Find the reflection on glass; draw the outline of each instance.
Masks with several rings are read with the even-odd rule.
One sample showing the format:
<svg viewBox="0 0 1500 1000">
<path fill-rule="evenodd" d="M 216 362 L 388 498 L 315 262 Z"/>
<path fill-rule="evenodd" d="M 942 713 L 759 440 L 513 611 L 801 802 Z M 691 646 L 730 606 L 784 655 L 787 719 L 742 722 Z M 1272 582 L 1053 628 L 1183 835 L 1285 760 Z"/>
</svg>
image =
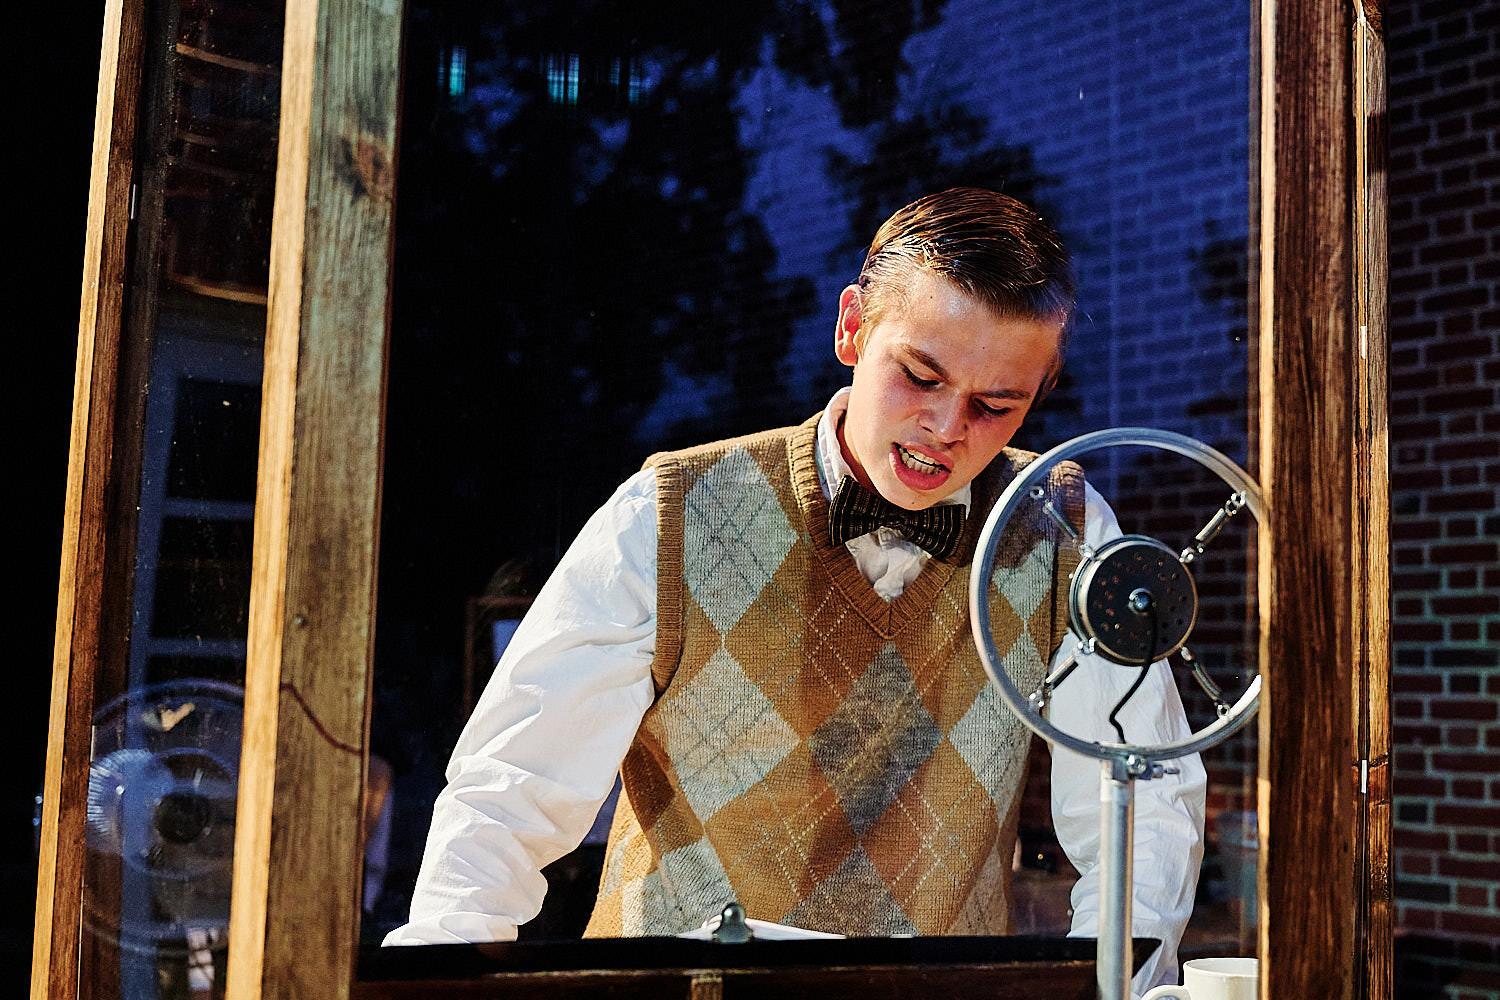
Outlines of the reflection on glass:
<svg viewBox="0 0 1500 1000">
<path fill-rule="evenodd" d="M 947 2 L 761 5 L 691 17 L 660 3 L 525 2 L 485 8 L 426 0 L 410 6 L 372 743 L 395 769 L 389 867 L 381 898 L 366 901 L 366 942 L 403 921 L 442 772 L 467 706 L 490 672 L 464 616 L 478 598 L 532 596 L 584 520 L 650 452 L 801 421 L 847 380 L 829 345 L 836 294 L 856 273 L 878 221 L 919 194 L 960 183 L 994 187 L 1040 204 L 1058 221 L 1077 262 L 1081 302 L 1063 382 L 1015 443 L 1039 449 L 1091 428 L 1140 423 L 1184 432 L 1248 462 L 1250 11 L 1202 2 L 1130 10 L 1092 4 Z M 1254 909 L 1244 898 L 1255 755 L 1253 727 L 1210 753 L 1208 852 L 1183 957 L 1241 951 Z M 1014 886 L 1017 932 L 1066 931 L 1074 871 L 1052 832 L 1045 767 L 1035 765 L 1022 805 Z M 1198 571 L 1205 592 L 1200 655 L 1227 691 L 1254 660 L 1252 583 L 1244 536 L 1226 535 Z M 1122 515 L 1158 518 L 1152 533 L 1189 539 L 1219 502 L 1191 472 L 1122 458 L 1088 472 Z M 546 910 L 588 911 L 599 857 L 588 845 L 554 865 Z M 1181 677 L 1195 727 L 1210 705 Z"/>
<path fill-rule="evenodd" d="M 103 651 L 96 680 L 95 735 L 90 768 L 82 991 L 88 997 L 195 998 L 223 995 L 242 700 L 271 211 L 279 111 L 282 4 L 275 0 L 169 1 L 150 4 L 138 140 L 133 250 L 122 349 L 117 481 L 123 483 L 110 515 L 135 548 L 115 566 L 128 584 L 110 595 L 121 638 Z"/>
</svg>

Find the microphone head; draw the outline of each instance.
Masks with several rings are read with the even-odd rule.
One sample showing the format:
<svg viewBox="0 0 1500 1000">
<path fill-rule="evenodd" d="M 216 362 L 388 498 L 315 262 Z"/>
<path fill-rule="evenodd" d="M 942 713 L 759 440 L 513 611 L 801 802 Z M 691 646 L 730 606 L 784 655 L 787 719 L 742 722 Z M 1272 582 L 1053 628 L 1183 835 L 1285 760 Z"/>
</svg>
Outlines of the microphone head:
<svg viewBox="0 0 1500 1000">
<path fill-rule="evenodd" d="M 1144 535 L 1125 535 L 1103 544 L 1075 575 L 1069 594 L 1069 623 L 1083 640 L 1094 639 L 1094 652 L 1118 664 L 1134 667 L 1170 656 L 1183 646 L 1196 623 L 1198 602 L 1196 586 L 1187 566 L 1164 543 Z"/>
</svg>

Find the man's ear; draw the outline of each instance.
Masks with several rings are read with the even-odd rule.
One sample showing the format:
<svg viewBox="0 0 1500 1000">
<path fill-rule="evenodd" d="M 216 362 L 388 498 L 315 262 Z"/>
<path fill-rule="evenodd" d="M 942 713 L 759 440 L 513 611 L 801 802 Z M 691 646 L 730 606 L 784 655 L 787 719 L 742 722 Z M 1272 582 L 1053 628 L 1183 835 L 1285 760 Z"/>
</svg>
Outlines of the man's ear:
<svg viewBox="0 0 1500 1000">
<path fill-rule="evenodd" d="M 859 350 L 856 339 L 862 324 L 861 288 L 851 284 L 841 291 L 835 334 L 835 355 L 845 365 L 853 367 L 859 359 Z"/>
</svg>

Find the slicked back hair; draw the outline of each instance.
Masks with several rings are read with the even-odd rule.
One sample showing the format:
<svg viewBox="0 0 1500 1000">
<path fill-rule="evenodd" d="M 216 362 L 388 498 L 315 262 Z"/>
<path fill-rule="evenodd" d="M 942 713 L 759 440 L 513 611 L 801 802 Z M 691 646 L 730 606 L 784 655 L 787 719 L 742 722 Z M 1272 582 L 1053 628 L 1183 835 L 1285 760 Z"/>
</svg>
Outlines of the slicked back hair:
<svg viewBox="0 0 1500 1000">
<path fill-rule="evenodd" d="M 1034 210 L 1014 197 L 982 188 L 960 187 L 925 196 L 898 210 L 878 229 L 859 277 L 862 318 L 867 325 L 892 306 L 903 307 L 914 268 L 925 269 L 941 277 L 991 310 L 998 318 L 1057 323 L 1061 330 L 1057 357 L 1036 401 L 1055 384 L 1064 356 L 1075 303 L 1076 290 L 1070 258 L 1056 230 Z"/>
</svg>

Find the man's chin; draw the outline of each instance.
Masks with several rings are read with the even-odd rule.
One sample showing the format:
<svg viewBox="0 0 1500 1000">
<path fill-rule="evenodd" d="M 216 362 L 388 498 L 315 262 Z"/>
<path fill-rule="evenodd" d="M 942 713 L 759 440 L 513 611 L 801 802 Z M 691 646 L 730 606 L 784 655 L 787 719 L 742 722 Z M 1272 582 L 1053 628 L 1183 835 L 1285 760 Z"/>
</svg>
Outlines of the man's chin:
<svg viewBox="0 0 1500 1000">
<path fill-rule="evenodd" d="M 875 482 L 876 491 L 890 503 L 908 510 L 922 510 L 932 506 L 949 497 L 957 491 L 958 487 L 949 488 L 952 480 L 938 488 L 930 490 L 916 490 L 892 476 L 889 480 Z"/>
</svg>

